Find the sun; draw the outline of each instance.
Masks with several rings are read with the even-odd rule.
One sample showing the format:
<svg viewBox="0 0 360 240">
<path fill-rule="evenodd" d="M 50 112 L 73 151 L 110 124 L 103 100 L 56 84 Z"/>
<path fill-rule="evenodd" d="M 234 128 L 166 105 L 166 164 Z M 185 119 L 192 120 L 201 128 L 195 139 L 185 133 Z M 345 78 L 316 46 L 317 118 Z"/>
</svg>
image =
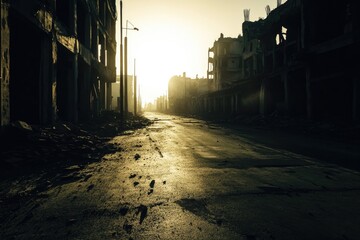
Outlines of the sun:
<svg viewBox="0 0 360 240">
<path fill-rule="evenodd" d="M 154 33 L 157 37 L 148 41 L 140 43 L 139 44 L 134 54 L 138 56 L 137 65 L 136 64 L 137 73 L 141 87 L 141 94 L 144 100 L 152 101 L 159 96 L 167 94 L 167 85 L 170 78 L 175 75 L 181 75 L 186 69 L 186 63 L 190 57 L 188 53 L 187 53 L 189 46 L 185 46 L 181 39 L 176 38 L 170 33 L 159 36 Z"/>
<path fill-rule="evenodd" d="M 198 33 L 194 30 L 188 27 L 190 23 L 185 23 L 179 20 L 171 22 L 165 21 L 156 22 L 156 20 L 152 20 L 151 25 L 146 25 L 144 22 L 140 23 L 139 31 L 132 33 L 128 32 L 128 73 L 132 75 L 133 69 L 133 59 L 136 58 L 136 73 L 139 84 L 141 88 L 140 91 L 143 102 L 152 102 L 158 97 L 167 94 L 167 86 L 169 79 L 175 75 L 181 75 L 185 72 L 187 76 L 194 77 L 198 74 L 203 77 L 205 73 L 201 73 L 199 67 L 199 62 L 207 62 L 207 46 L 203 46 L 199 41 Z M 206 68 L 205 64 L 202 70 Z M 199 58 L 199 53 L 202 58 Z"/>
</svg>

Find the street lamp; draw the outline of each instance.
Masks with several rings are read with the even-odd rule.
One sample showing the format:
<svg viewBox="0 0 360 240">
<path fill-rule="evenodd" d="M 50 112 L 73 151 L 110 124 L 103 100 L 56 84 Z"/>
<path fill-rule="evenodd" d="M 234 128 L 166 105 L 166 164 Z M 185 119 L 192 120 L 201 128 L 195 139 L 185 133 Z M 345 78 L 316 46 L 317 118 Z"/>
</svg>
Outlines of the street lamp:
<svg viewBox="0 0 360 240">
<path fill-rule="evenodd" d="M 128 19 L 126 22 L 126 28 L 122 28 L 125 29 L 126 29 L 126 33 L 125 37 L 127 37 L 127 30 L 132 30 L 139 31 L 139 28 L 135 27 Z M 129 23 L 132 27 L 133 28 L 129 28 L 128 25 Z"/>
<path fill-rule="evenodd" d="M 127 32 L 128 30 L 132 30 L 139 31 L 139 29 L 133 25 L 130 21 L 127 20 L 126 23 L 126 33 L 124 41 L 124 48 L 125 46 L 124 57 L 125 61 L 124 65 L 125 71 L 125 75 L 124 73 L 126 80 L 125 78 L 124 86 L 125 94 L 124 92 L 125 100 L 125 114 L 129 113 L 128 112 L 128 71 L 127 71 L 128 66 L 127 49 Z M 133 28 L 129 28 L 128 25 L 129 23 L 132 27 Z"/>
</svg>

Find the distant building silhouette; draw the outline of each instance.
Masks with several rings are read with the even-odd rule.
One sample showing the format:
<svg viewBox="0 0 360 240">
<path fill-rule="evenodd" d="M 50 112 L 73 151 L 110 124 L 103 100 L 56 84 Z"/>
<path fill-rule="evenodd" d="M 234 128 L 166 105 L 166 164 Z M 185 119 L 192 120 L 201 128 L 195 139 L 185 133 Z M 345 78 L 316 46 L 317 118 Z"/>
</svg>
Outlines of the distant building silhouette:
<svg viewBox="0 0 360 240">
<path fill-rule="evenodd" d="M 134 113 L 134 77 L 133 75 L 129 75 L 127 76 L 128 86 L 128 111 L 132 113 Z M 118 74 L 116 78 L 117 79 L 116 83 L 112 85 L 112 103 L 111 108 L 112 110 L 116 110 L 119 109 L 118 104 L 119 104 L 120 84 L 120 77 Z M 141 111 L 141 108 L 138 102 L 137 109 L 138 107 L 138 111 Z M 124 79 L 126 79 L 125 76 Z"/>
<path fill-rule="evenodd" d="M 197 77 L 194 79 L 187 77 L 185 73 L 181 76 L 174 76 L 169 80 L 168 87 L 168 104 L 167 109 L 174 113 L 188 113 L 192 109 L 191 104 L 194 98 L 210 92 L 212 88 L 211 85 L 212 80 L 205 78 L 199 78 Z"/>
</svg>

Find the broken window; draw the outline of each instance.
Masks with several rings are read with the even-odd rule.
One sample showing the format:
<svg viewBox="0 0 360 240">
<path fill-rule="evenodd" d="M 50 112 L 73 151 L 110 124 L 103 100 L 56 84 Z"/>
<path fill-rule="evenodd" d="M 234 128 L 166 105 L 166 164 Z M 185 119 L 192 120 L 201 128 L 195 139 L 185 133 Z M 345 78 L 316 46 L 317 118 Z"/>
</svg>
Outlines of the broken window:
<svg viewBox="0 0 360 240">
<path fill-rule="evenodd" d="M 101 44 L 98 44 L 98 61 L 101 62 L 101 48 L 102 48 Z"/>
<path fill-rule="evenodd" d="M 279 45 L 281 43 L 281 39 L 280 34 L 277 34 L 275 38 L 276 42 L 276 45 Z"/>
<path fill-rule="evenodd" d="M 278 45 L 284 42 L 285 41 L 286 41 L 287 30 L 288 29 L 282 26 L 281 28 L 281 32 L 276 35 L 276 45 Z"/>
<path fill-rule="evenodd" d="M 287 28 L 283 26 L 282 27 L 282 37 L 285 42 L 287 38 Z"/>
<path fill-rule="evenodd" d="M 105 61 L 104 64 L 106 68 L 108 64 L 108 52 L 109 51 L 105 50 Z"/>
</svg>

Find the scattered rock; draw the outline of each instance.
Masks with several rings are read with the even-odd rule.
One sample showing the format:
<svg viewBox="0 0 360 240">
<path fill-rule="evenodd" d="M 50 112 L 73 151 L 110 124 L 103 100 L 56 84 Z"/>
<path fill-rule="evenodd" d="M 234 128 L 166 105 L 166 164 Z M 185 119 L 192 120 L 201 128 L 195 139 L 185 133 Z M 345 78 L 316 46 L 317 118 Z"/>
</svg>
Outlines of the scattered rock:
<svg viewBox="0 0 360 240">
<path fill-rule="evenodd" d="M 89 191 L 93 189 L 94 188 L 94 184 L 92 184 L 88 186 L 87 191 Z"/>
<path fill-rule="evenodd" d="M 71 171 L 76 171 L 81 170 L 81 167 L 78 165 L 75 165 L 68 167 L 64 170 Z"/>
<path fill-rule="evenodd" d="M 149 183 L 150 188 L 154 188 L 155 182 L 155 180 L 152 180 L 150 184 Z"/>
<path fill-rule="evenodd" d="M 133 226 L 129 224 L 125 224 L 124 223 L 123 228 L 128 234 L 131 234 L 133 227 Z"/>
<path fill-rule="evenodd" d="M 54 125 L 53 129 L 56 130 L 63 132 L 70 132 L 72 131 L 70 127 L 69 127 L 65 124 L 59 124 L 55 126 Z"/>
<path fill-rule="evenodd" d="M 140 214 L 140 219 L 139 223 L 142 224 L 142 223 L 146 217 L 148 212 L 148 207 L 144 205 L 140 205 L 137 209 L 138 209 L 137 214 L 141 213 Z"/>
<path fill-rule="evenodd" d="M 135 182 L 133 183 L 134 187 L 135 187 L 140 184 L 138 183 L 140 182 Z"/>
<path fill-rule="evenodd" d="M 124 135 L 131 135 L 135 132 L 131 130 L 126 130 L 128 131 L 125 131 L 121 134 Z"/>
<path fill-rule="evenodd" d="M 126 205 L 125 207 L 121 207 L 119 211 L 121 216 L 124 216 L 128 213 L 129 209 Z"/>
<path fill-rule="evenodd" d="M 85 182 L 90 178 L 92 177 L 92 174 L 89 174 L 85 176 L 83 180 Z"/>
<path fill-rule="evenodd" d="M 136 155 L 135 153 L 134 159 L 136 160 L 140 159 L 141 156 L 137 153 Z"/>
<path fill-rule="evenodd" d="M 29 172 L 33 172 L 34 168 L 46 168 L 51 164 L 57 164 L 56 168 L 71 171 L 81 170 L 76 165 L 81 166 L 90 162 L 99 161 L 103 159 L 104 155 L 122 151 L 121 147 L 118 143 L 108 143 L 113 136 L 120 135 L 123 131 L 137 129 L 151 124 L 151 121 L 141 116 L 133 116 L 130 114 L 127 118 L 119 122 L 120 114 L 112 111 L 106 111 L 99 116 L 86 123 L 78 125 L 68 123 L 58 122 L 51 126 L 37 126 L 28 124 L 22 121 L 14 122 L 0 130 L 0 139 L 2 143 L 0 146 L 0 176 L 6 176 L 19 175 Z M 138 153 L 135 157 L 136 161 L 141 157 Z M 141 147 L 140 143 L 137 143 L 136 147 Z M 68 167 L 75 164 L 74 167 Z"/>
<path fill-rule="evenodd" d="M 23 132 L 25 132 L 29 133 L 33 131 L 32 127 L 28 124 L 25 122 L 21 121 L 17 121 L 13 123 L 10 125 L 14 128 Z"/>
<path fill-rule="evenodd" d="M 138 175 L 134 174 L 132 174 L 128 177 L 131 179 L 132 178 L 134 178 Z"/>
<path fill-rule="evenodd" d="M 66 224 L 67 226 L 74 225 L 72 224 L 76 223 L 77 219 L 69 219 Z"/>
</svg>

